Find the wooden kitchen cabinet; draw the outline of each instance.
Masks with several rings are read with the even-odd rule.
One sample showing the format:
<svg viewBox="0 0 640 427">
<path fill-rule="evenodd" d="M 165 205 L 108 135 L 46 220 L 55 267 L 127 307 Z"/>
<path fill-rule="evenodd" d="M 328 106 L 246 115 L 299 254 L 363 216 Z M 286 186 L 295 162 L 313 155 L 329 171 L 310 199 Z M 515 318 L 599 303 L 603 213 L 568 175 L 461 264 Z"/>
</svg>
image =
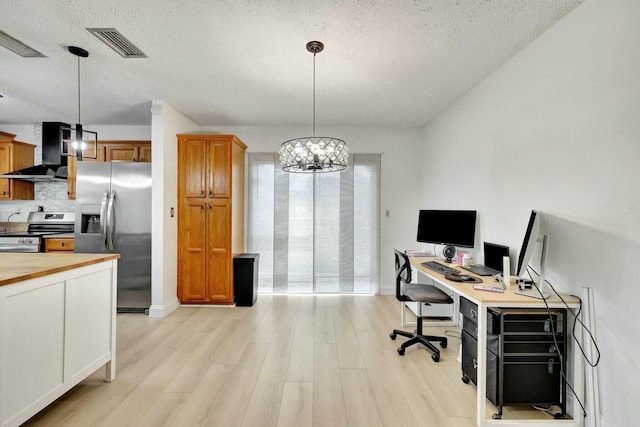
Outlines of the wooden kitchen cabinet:
<svg viewBox="0 0 640 427">
<path fill-rule="evenodd" d="M 76 199 L 76 188 L 77 166 L 77 157 L 68 157 L 68 199 Z M 92 146 L 84 150 L 84 155 L 88 157 L 83 157 L 83 161 L 94 162 L 102 162 L 106 161 L 105 147 L 99 145 L 96 147 Z M 75 154 L 75 149 L 69 149 L 69 154 Z M 89 157 L 96 157 L 94 158 L 90 158 Z"/>
<path fill-rule="evenodd" d="M 178 135 L 178 298 L 183 303 L 232 304 L 234 300 L 233 287 L 233 256 L 244 252 L 244 169 L 246 145 L 234 135 Z"/>
<path fill-rule="evenodd" d="M 145 162 L 151 162 L 151 142 L 147 140 L 99 140 L 97 144 L 97 155 L 93 145 L 85 150 L 83 161 L 103 162 L 118 161 Z M 68 199 L 76 199 L 77 157 L 69 157 L 68 162 Z M 97 157 L 94 159 L 86 156 Z M 73 149 L 69 151 L 73 154 Z"/>
<path fill-rule="evenodd" d="M 106 161 L 120 161 L 143 162 L 151 162 L 151 145 L 150 141 L 99 141 L 99 145 L 103 145 L 106 150 Z"/>
<path fill-rule="evenodd" d="M 63 237 L 61 238 L 45 238 L 45 252 L 74 252 L 74 237 Z"/>
<path fill-rule="evenodd" d="M 2 174 L 34 165 L 34 156 L 35 146 L 14 140 L 16 135 L 0 131 L 0 174 Z M 11 179 L 0 179 L 0 200 L 34 200 L 34 183 Z"/>
</svg>

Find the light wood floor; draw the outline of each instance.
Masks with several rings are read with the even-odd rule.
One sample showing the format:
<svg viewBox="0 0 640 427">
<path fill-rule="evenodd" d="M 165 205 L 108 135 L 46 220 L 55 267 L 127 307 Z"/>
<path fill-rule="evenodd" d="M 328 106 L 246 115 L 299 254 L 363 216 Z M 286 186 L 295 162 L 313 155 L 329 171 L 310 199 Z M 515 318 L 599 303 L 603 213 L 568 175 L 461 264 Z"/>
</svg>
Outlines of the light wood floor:
<svg viewBox="0 0 640 427">
<path fill-rule="evenodd" d="M 442 350 L 440 363 L 434 363 L 425 347 L 411 346 L 402 358 L 395 351 L 403 337 L 391 342 L 388 335 L 393 328 L 412 330 L 400 326 L 399 303 L 391 296 L 260 296 L 255 307 L 182 307 L 163 319 L 154 319 L 140 314 L 119 314 L 117 322 L 117 377 L 113 383 L 104 383 L 101 369 L 30 420 L 25 426 L 225 426 L 331 426 L 391 426 L 471 427 L 475 425 L 475 387 L 461 383 L 460 365 L 456 360 L 460 343 L 458 327 L 426 327 L 424 332 L 439 335 L 450 333 L 448 349 Z M 487 411 L 496 412 L 489 403 Z"/>
</svg>

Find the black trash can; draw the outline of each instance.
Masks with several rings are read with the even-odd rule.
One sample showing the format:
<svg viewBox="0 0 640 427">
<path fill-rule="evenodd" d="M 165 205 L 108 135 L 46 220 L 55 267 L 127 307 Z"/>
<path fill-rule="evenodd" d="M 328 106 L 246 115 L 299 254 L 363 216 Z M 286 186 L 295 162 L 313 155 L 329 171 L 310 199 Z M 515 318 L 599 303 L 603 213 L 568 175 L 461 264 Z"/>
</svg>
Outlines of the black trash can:
<svg viewBox="0 0 640 427">
<path fill-rule="evenodd" d="M 234 256 L 234 286 L 235 302 L 236 306 L 253 306 L 257 300 L 258 288 L 258 269 L 259 253 L 246 253 Z"/>
</svg>

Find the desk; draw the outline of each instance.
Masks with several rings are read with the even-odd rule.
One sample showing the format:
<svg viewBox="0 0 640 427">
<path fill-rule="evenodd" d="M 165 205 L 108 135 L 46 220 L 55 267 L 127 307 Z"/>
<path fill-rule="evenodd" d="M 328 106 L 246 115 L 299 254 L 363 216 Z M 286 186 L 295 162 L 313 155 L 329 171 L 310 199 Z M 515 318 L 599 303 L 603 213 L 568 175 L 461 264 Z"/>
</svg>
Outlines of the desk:
<svg viewBox="0 0 640 427">
<path fill-rule="evenodd" d="M 486 408 L 486 365 L 487 311 L 488 307 L 509 308 L 546 308 L 543 300 L 520 295 L 514 293 L 515 286 L 510 286 L 503 293 L 475 290 L 472 283 L 449 281 L 441 274 L 422 266 L 422 262 L 433 260 L 444 261 L 440 259 L 429 257 L 410 257 L 410 263 L 417 269 L 439 284 L 449 289 L 459 296 L 463 296 L 478 305 L 478 340 L 477 397 L 476 423 L 479 427 L 495 425 L 538 426 L 550 427 L 565 426 L 579 427 L 583 425 L 582 410 L 574 400 L 573 408 L 566 408 L 572 411 L 573 419 L 550 420 L 499 420 L 487 419 Z M 572 351 L 573 382 L 572 386 L 581 401 L 584 402 L 583 390 L 584 386 L 584 368 L 582 359 L 579 352 Z M 550 308 L 566 308 L 563 302 L 555 295 L 547 299 L 547 303 Z M 580 306 L 577 298 L 562 294 L 570 309 L 576 309 Z M 478 277 L 485 282 L 494 281 L 492 277 Z M 572 335 L 569 342 L 573 344 L 575 339 Z M 464 270 L 464 274 L 473 275 L 473 274 Z M 457 267 L 452 263 L 451 267 Z M 572 392 L 568 391 L 567 396 Z"/>
</svg>

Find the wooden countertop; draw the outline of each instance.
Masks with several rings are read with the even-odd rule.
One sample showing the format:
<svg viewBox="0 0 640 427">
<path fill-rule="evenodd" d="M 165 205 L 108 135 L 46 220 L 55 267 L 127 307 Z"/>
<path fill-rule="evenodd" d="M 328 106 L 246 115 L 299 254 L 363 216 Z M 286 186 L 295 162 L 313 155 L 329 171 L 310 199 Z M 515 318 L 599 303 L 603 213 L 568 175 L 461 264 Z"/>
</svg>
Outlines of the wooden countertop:
<svg viewBox="0 0 640 427">
<path fill-rule="evenodd" d="M 85 266 L 119 258 L 120 254 L 88 254 L 66 253 L 0 253 L 0 286 L 6 285 L 55 273 Z"/>
</svg>

